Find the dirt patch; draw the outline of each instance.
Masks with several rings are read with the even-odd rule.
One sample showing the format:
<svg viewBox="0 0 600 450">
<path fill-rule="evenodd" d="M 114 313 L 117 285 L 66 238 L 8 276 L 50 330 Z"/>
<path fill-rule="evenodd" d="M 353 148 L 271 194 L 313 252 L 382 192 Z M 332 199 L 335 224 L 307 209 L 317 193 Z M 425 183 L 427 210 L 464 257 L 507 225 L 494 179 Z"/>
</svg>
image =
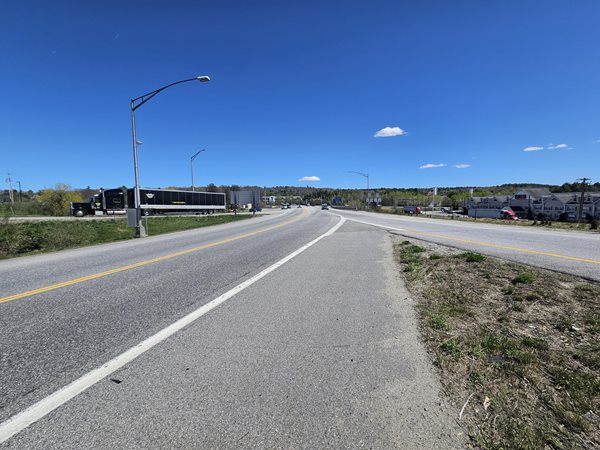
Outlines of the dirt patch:
<svg viewBox="0 0 600 450">
<path fill-rule="evenodd" d="M 460 411 L 460 420 L 476 447 L 488 449 L 559 449 L 600 448 L 600 285 L 577 278 L 507 262 L 470 252 L 463 252 L 443 246 L 398 238 L 395 245 L 396 255 L 410 291 L 417 302 L 422 336 L 441 374 L 444 390 Z"/>
</svg>

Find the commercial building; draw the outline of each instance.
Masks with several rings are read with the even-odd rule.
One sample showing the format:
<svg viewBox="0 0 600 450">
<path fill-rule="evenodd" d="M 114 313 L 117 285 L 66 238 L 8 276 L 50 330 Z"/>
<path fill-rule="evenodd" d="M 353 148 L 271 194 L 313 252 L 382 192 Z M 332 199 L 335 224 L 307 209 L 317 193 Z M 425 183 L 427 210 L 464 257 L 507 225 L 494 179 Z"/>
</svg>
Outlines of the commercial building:
<svg viewBox="0 0 600 450">
<path fill-rule="evenodd" d="M 582 192 L 558 193 L 552 193 L 544 188 L 519 189 L 513 196 L 470 197 L 466 205 L 467 209 L 475 208 L 494 209 L 501 209 L 508 206 L 521 218 L 536 218 L 541 215 L 547 219 L 558 220 L 562 217 L 567 220 L 576 220 L 579 216 L 579 211 Z M 591 217 L 600 220 L 600 192 L 586 192 L 583 199 L 582 218 Z"/>
</svg>

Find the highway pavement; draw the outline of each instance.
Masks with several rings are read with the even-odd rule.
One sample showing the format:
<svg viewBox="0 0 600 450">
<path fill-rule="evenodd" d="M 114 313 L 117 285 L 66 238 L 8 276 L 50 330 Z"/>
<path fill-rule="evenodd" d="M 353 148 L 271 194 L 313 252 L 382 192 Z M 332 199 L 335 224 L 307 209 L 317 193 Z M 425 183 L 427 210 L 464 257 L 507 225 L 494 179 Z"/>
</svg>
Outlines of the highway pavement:
<svg viewBox="0 0 600 450">
<path fill-rule="evenodd" d="M 357 211 L 335 210 L 335 214 L 339 214 L 349 220 L 374 226 L 397 234 L 493 256 L 533 266 L 554 270 L 579 276 L 600 282 L 600 233 L 579 231 L 555 230 L 540 228 L 513 226 L 434 219 Z"/>
<path fill-rule="evenodd" d="M 433 367 L 418 337 L 413 305 L 395 269 L 388 232 L 380 228 L 343 219 L 334 213 L 304 207 L 240 222 L 136 240 L 0 261 L 0 443 L 1 448 L 346 448 L 462 448 L 465 438 L 455 423 L 456 407 L 444 403 Z"/>
</svg>

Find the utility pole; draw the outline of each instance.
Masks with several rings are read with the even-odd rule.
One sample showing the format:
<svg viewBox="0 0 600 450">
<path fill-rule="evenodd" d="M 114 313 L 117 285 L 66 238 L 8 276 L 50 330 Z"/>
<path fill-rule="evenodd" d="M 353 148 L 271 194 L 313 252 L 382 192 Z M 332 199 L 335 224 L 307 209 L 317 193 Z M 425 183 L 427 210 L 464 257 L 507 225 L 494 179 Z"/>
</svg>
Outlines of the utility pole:
<svg viewBox="0 0 600 450">
<path fill-rule="evenodd" d="M 579 204 L 578 217 L 578 224 L 582 223 L 581 222 L 583 210 L 584 199 L 586 184 L 589 180 L 590 182 L 592 180 L 586 177 L 582 177 L 584 178 L 578 179 L 575 181 L 580 181 L 582 186 L 582 190 Z"/>
<path fill-rule="evenodd" d="M 11 174 L 9 173 L 8 172 L 8 177 L 5 181 L 8 183 L 9 187 L 9 198 L 12 205 L 14 205 L 14 196 L 13 191 Z"/>
</svg>

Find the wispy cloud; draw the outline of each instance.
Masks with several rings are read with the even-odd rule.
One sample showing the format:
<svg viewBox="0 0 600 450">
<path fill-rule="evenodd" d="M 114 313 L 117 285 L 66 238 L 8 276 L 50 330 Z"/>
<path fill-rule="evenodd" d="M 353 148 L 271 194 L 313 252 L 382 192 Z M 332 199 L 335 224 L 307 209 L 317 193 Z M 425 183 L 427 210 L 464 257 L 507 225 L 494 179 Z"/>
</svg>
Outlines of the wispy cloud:
<svg viewBox="0 0 600 450">
<path fill-rule="evenodd" d="M 566 144 L 559 144 L 554 147 L 556 149 L 566 149 L 570 147 Z"/>
<path fill-rule="evenodd" d="M 315 182 L 320 181 L 320 177 L 316 176 L 304 176 L 297 181 L 302 182 Z"/>
<path fill-rule="evenodd" d="M 423 169 L 440 168 L 445 166 L 447 165 L 443 163 L 435 164 L 429 163 L 427 164 L 422 165 L 418 168 Z"/>
<path fill-rule="evenodd" d="M 471 164 L 455 164 L 454 167 L 458 169 L 465 169 L 471 167 Z"/>
<path fill-rule="evenodd" d="M 524 152 L 533 152 L 540 151 L 544 149 L 543 147 L 535 146 L 528 146 L 523 149 Z"/>
<path fill-rule="evenodd" d="M 402 136 L 407 134 L 407 132 L 399 127 L 385 127 L 375 133 L 374 136 L 376 138 L 387 137 Z"/>
</svg>

